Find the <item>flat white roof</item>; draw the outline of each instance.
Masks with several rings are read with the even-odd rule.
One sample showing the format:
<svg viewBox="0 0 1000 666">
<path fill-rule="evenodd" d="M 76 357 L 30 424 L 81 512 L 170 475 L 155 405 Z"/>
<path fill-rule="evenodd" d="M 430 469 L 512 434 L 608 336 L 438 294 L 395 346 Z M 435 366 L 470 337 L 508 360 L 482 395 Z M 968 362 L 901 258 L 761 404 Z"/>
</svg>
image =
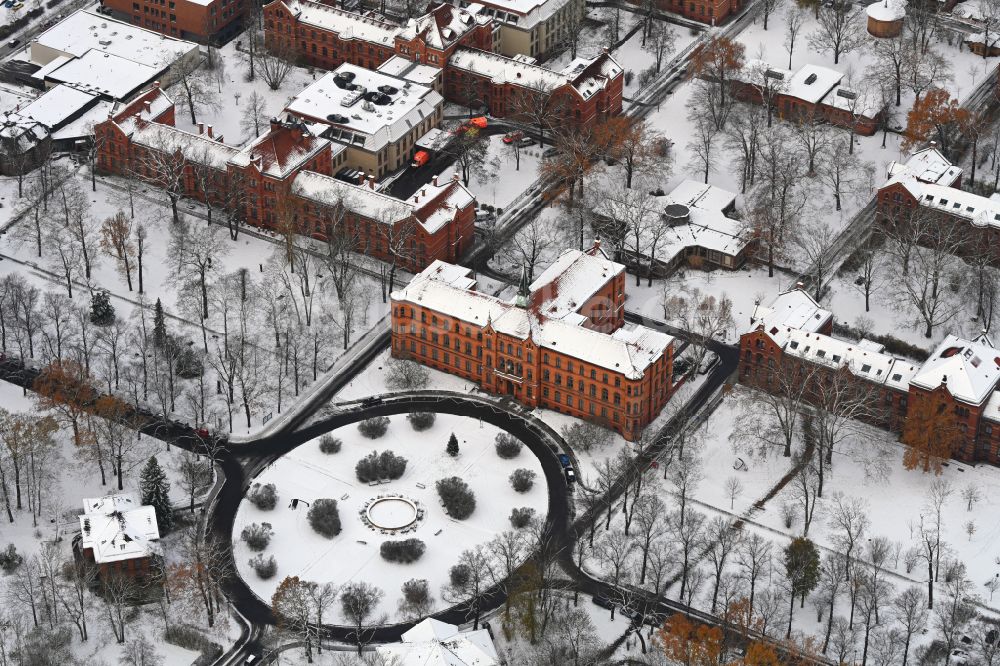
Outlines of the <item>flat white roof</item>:
<svg viewBox="0 0 1000 666">
<path fill-rule="evenodd" d="M 308 0 L 285 0 L 284 4 L 301 22 L 335 32 L 344 39 L 357 39 L 390 47 L 394 46 L 394 38 L 402 29 L 390 23 Z"/>
<path fill-rule="evenodd" d="M 376 69 L 379 72 L 425 86 L 432 86 L 442 73 L 442 69 L 428 65 L 416 63 L 398 55 L 394 55 Z"/>
<path fill-rule="evenodd" d="M 124 99 L 159 76 L 160 70 L 142 64 L 117 55 L 97 50 L 91 50 L 78 58 L 74 58 L 48 74 L 47 79 L 64 83 L 71 83 L 79 87 L 117 99 Z"/>
<path fill-rule="evenodd" d="M 388 75 L 345 63 L 306 88 L 289 103 L 285 110 L 294 115 L 328 124 L 332 129 L 325 134 L 332 140 L 374 152 L 404 136 L 426 118 L 434 115 L 443 102 L 441 95 L 430 88 Z M 365 97 L 369 95 L 379 97 L 371 102 Z"/>
<path fill-rule="evenodd" d="M 31 55 L 33 62 L 44 66 L 51 58 L 34 48 L 36 44 L 79 58 L 92 49 L 106 52 L 161 71 L 165 70 L 184 55 L 198 49 L 198 44 L 169 37 L 86 10 L 79 10 L 36 37 L 32 44 Z"/>
<path fill-rule="evenodd" d="M 51 130 L 61 125 L 71 116 L 93 103 L 97 95 L 93 93 L 80 90 L 66 85 L 60 84 L 50 89 L 26 106 L 22 107 L 18 113 L 43 124 Z"/>
<path fill-rule="evenodd" d="M 786 94 L 799 98 L 811 103 L 817 103 L 841 81 L 843 74 L 838 71 L 815 65 L 805 65 L 793 74 L 787 84 Z"/>
</svg>

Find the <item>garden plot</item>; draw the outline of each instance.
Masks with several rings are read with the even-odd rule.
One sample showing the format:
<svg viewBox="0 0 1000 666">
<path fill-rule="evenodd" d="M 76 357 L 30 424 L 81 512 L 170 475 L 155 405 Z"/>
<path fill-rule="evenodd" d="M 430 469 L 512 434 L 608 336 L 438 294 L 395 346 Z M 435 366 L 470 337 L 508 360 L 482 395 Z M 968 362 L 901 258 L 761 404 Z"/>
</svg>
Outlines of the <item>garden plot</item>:
<svg viewBox="0 0 1000 666">
<path fill-rule="evenodd" d="M 540 463 L 526 447 L 512 460 L 498 458 L 493 444 L 500 429 L 475 419 L 439 414 L 432 428 L 417 434 L 403 415 L 393 416 L 386 436 L 375 440 L 363 438 L 354 424 L 331 433 L 343 442 L 339 453 L 323 454 L 316 440 L 305 443 L 274 463 L 255 480 L 262 484 L 274 483 L 278 497 L 276 509 L 264 512 L 247 500 L 241 504 L 234 526 L 234 554 L 240 574 L 259 597 L 268 601 L 285 575 L 322 583 L 372 582 L 386 593 L 378 609 L 395 622 L 401 584 L 412 578 L 428 579 L 436 610 L 451 605 L 441 597 L 441 590 L 448 580 L 448 572 L 463 551 L 486 543 L 499 533 L 510 528 L 509 515 L 515 507 L 531 507 L 540 519 L 546 515 L 548 495 Z M 425 513 L 414 532 L 384 535 L 366 525 L 361 514 L 372 499 L 396 493 L 418 503 Z M 371 452 L 391 450 L 409 460 L 403 477 L 377 486 L 357 481 L 354 464 Z M 262 581 L 247 563 L 253 553 L 238 537 L 245 525 L 269 521 L 275 533 L 263 555 L 276 557 L 278 575 Z M 439 504 L 435 482 L 456 475 L 466 481 L 475 494 L 476 508 L 464 521 L 450 518 Z M 314 532 L 307 518 L 310 504 L 320 498 L 337 499 L 342 531 L 330 540 Z M 426 551 L 418 561 L 408 564 L 386 562 L 379 554 L 380 543 L 415 537 L 426 543 Z M 518 467 L 536 472 L 534 486 L 524 494 L 513 491 L 507 477 Z M 459 441 L 459 456 L 451 458 L 445 450 L 451 432 Z M 338 605 L 330 621 L 335 624 L 345 622 Z M 290 508 L 291 499 L 302 500 L 297 509 Z"/>
</svg>

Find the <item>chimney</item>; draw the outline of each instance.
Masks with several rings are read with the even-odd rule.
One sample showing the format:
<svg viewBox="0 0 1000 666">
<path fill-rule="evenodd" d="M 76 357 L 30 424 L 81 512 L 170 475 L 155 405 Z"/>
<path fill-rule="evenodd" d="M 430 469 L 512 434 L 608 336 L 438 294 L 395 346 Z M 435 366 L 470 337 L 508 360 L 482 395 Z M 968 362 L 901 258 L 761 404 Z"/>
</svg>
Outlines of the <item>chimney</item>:
<svg viewBox="0 0 1000 666">
<path fill-rule="evenodd" d="M 197 122 L 198 128 L 198 134 L 203 136 L 204 132 L 204 123 L 200 122 L 198 124 Z"/>
<path fill-rule="evenodd" d="M 426 194 L 426 188 L 421 188 L 420 195 L 421 196 L 425 196 Z"/>
<path fill-rule="evenodd" d="M 458 173 L 457 172 L 453 174 L 452 178 L 453 182 L 458 182 L 460 178 Z"/>
<path fill-rule="evenodd" d="M 432 178 L 432 185 L 436 187 L 438 186 L 438 176 L 435 174 Z"/>
<path fill-rule="evenodd" d="M 213 127 L 211 124 L 207 125 L 207 135 L 209 138 L 213 138 Z"/>
<path fill-rule="evenodd" d="M 373 175 L 369 175 L 368 178 L 368 182 L 370 189 L 374 190 L 375 188 L 375 178 Z"/>
<path fill-rule="evenodd" d="M 275 131 L 281 127 L 281 121 L 276 117 L 272 117 L 270 120 L 270 127 L 271 131 Z"/>
<path fill-rule="evenodd" d="M 159 80 L 153 82 L 153 88 L 155 89 L 159 89 L 161 85 Z"/>
<path fill-rule="evenodd" d="M 147 100 L 143 102 L 146 113 L 151 115 L 151 105 L 150 101 Z"/>
<path fill-rule="evenodd" d="M 595 237 L 593 245 L 593 249 L 594 253 L 595 254 L 599 252 L 601 247 L 601 240 L 599 237 Z"/>
<path fill-rule="evenodd" d="M 358 179 L 358 185 L 361 186 L 365 185 L 366 181 L 366 174 L 363 172 L 359 172 Z"/>
<path fill-rule="evenodd" d="M 795 283 L 795 289 L 800 290 L 804 290 L 805 286 L 803 282 L 799 281 Z"/>
</svg>

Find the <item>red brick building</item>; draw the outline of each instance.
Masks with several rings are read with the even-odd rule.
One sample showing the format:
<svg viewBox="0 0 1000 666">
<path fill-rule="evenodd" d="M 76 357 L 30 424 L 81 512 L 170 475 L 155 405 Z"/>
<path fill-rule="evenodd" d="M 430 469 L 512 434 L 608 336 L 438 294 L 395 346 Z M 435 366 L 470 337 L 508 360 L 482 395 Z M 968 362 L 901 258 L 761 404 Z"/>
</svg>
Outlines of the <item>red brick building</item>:
<svg viewBox="0 0 1000 666">
<path fill-rule="evenodd" d="M 766 61 L 749 60 L 737 80 L 733 81 L 733 91 L 736 97 L 744 101 L 770 106 L 778 117 L 794 121 L 813 119 L 846 128 L 853 128 L 860 135 L 871 136 L 878 130 L 884 114 L 882 100 L 868 90 L 856 90 L 842 84 L 844 73 L 817 65 L 806 65 L 795 71 L 770 66 Z"/>
<path fill-rule="evenodd" d="M 710 25 L 720 25 L 730 16 L 740 11 L 744 4 L 739 0 L 658 0 L 656 6 L 665 11 L 673 12 L 690 19 Z M 629 0 L 636 4 L 642 4 L 637 0 Z"/>
<path fill-rule="evenodd" d="M 415 272 L 437 259 L 455 261 L 474 241 L 475 198 L 456 180 L 430 183 L 405 202 L 375 191 L 372 183 L 348 184 L 331 177 L 344 162 L 346 149 L 310 132 L 301 120 L 273 121 L 268 132 L 241 149 L 226 145 L 208 126 L 197 134 L 173 128 L 173 103 L 156 87 L 95 128 L 98 147 L 97 168 L 104 173 L 133 174 L 158 187 L 236 213 L 237 219 L 265 228 L 276 228 L 290 222 L 299 233 L 324 238 L 332 228 L 354 240 L 358 250 Z"/>
<path fill-rule="evenodd" d="M 624 324 L 624 266 L 608 260 L 597 243 L 590 251 L 567 250 L 530 285 L 525 273 L 515 299 L 507 301 L 477 291 L 472 270 L 437 261 L 392 295 L 392 352 L 395 357 L 411 359 L 471 381 L 492 394 L 508 396 L 529 407 L 542 407 L 607 426 L 631 441 L 654 419 L 672 394 L 673 338 L 649 328 Z"/>
<path fill-rule="evenodd" d="M 240 31 L 245 10 L 244 0 L 102 0 L 102 5 L 111 11 L 113 17 L 170 36 L 202 43 L 223 43 Z"/>
<path fill-rule="evenodd" d="M 969 255 L 987 252 L 995 265 L 1000 265 L 1000 202 L 961 189 L 963 170 L 946 159 L 933 145 L 912 155 L 906 163 L 891 162 L 887 174 L 888 180 L 877 192 L 878 218 L 881 223 L 887 225 L 919 224 L 935 234 L 954 234 L 962 240 L 957 246 L 959 255 Z M 921 238 L 924 243 L 934 242 L 934 237 L 928 235 Z"/>
<path fill-rule="evenodd" d="M 831 337 L 833 314 L 821 308 L 802 290 L 796 289 L 782 294 L 768 307 L 758 306 L 745 333 L 740 337 L 740 382 L 764 391 L 779 392 L 789 385 L 804 385 L 807 400 L 820 395 L 824 383 L 828 385 L 836 374 L 848 380 L 842 386 L 854 386 L 867 403 L 865 415 L 872 424 L 897 432 L 904 430 L 908 414 L 922 401 L 933 395 L 939 398 L 953 416 L 962 441 L 952 455 L 961 461 L 1000 463 L 1000 353 L 985 335 L 970 341 L 951 335 L 946 337 L 923 364 L 890 356 L 880 344 L 869 341 L 852 342 Z"/>
<path fill-rule="evenodd" d="M 157 544 L 160 536 L 154 507 L 141 505 L 135 497 L 124 494 L 84 500 L 84 513 L 79 517 L 81 533 L 73 541 L 74 557 L 96 566 L 99 579 L 106 580 L 109 575 L 123 575 L 132 578 L 145 578 L 154 572 L 159 556 Z"/>
<path fill-rule="evenodd" d="M 462 104 L 483 105 L 496 117 L 516 115 L 515 99 L 531 96 L 533 106 L 546 105 L 554 109 L 552 125 L 571 123 L 588 126 L 622 112 L 623 69 L 606 53 L 591 59 L 579 58 L 558 73 L 519 59 L 497 55 L 499 23 L 485 13 L 481 5 L 471 5 L 466 9 L 441 4 L 403 26 L 342 10 L 310 0 L 273 0 L 265 9 L 265 42 L 267 47 L 287 57 L 300 58 L 318 67 L 335 69 L 345 62 L 374 70 L 395 55 L 413 62 L 444 69 L 444 98 Z"/>
</svg>

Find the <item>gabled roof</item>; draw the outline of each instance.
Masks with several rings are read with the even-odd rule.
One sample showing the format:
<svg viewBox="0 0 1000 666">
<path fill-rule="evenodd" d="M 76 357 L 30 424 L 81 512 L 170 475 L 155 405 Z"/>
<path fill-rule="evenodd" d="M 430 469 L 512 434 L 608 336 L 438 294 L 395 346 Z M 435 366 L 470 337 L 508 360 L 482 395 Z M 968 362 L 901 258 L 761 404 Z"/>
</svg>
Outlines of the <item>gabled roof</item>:
<svg viewBox="0 0 1000 666">
<path fill-rule="evenodd" d="M 260 173 L 276 178 L 283 179 L 325 149 L 329 149 L 330 141 L 321 137 L 312 135 L 303 123 L 293 121 L 274 126 L 265 134 L 250 143 L 231 158 L 230 163 L 240 167 L 255 166 Z"/>
<path fill-rule="evenodd" d="M 160 538 L 154 507 L 140 505 L 133 495 L 123 494 L 84 500 L 84 513 L 79 517 L 82 537 L 81 548 L 92 548 L 95 560 L 98 564 L 147 557 L 156 550 L 152 542 Z"/>
<path fill-rule="evenodd" d="M 982 405 L 994 390 L 1000 380 L 1000 353 L 986 336 L 982 335 L 973 341 L 964 340 L 954 335 L 948 335 L 938 346 L 912 379 L 910 383 L 927 390 L 933 390 L 943 385 L 952 396 L 961 401 L 976 405 Z"/>
<path fill-rule="evenodd" d="M 442 51 L 454 44 L 472 30 L 480 23 L 480 19 L 474 13 L 481 9 L 481 5 L 473 5 L 468 9 L 463 9 L 442 3 L 432 8 L 423 16 L 409 20 L 406 25 L 399 34 L 399 38 L 409 41 L 420 37 L 428 46 Z"/>
<path fill-rule="evenodd" d="M 922 183 L 935 184 L 947 187 L 951 187 L 962 175 L 963 169 L 949 161 L 934 145 L 915 152 L 904 162 L 891 162 L 888 169 L 888 177 L 911 175 Z"/>
<path fill-rule="evenodd" d="M 546 316 L 559 319 L 572 312 L 576 312 L 595 294 L 616 276 L 624 272 L 624 265 L 609 260 L 603 253 L 593 254 L 574 249 L 567 249 L 529 285 L 535 307 Z"/>
<path fill-rule="evenodd" d="M 455 626 L 427 618 L 402 635 L 402 642 L 378 646 L 377 653 L 388 663 L 392 663 L 398 666 L 496 666 L 500 663 L 498 655 L 487 630 L 483 629 L 462 633 Z"/>
<path fill-rule="evenodd" d="M 769 306 L 757 305 L 752 315 L 749 330 L 754 330 L 760 327 L 780 344 L 784 344 L 788 335 L 788 330 L 800 330 L 813 333 L 817 332 L 832 320 L 832 313 L 819 305 L 814 298 L 803 289 L 796 287 L 780 293 Z"/>
<path fill-rule="evenodd" d="M 337 8 L 333 6 L 310 0 L 283 0 L 284 6 L 301 22 L 336 33 L 339 37 L 345 40 L 354 39 L 392 48 L 394 44 L 395 37 L 401 29 L 388 22 Z"/>
</svg>

